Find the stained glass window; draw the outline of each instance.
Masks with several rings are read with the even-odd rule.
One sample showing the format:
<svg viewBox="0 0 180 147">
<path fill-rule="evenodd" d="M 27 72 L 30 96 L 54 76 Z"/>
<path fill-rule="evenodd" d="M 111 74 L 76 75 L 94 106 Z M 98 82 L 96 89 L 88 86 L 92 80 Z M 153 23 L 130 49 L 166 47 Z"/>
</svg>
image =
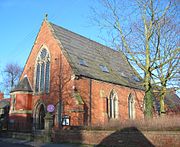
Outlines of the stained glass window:
<svg viewBox="0 0 180 147">
<path fill-rule="evenodd" d="M 47 53 L 46 49 L 44 49 L 42 50 L 40 55 L 43 60 L 45 58 Z"/>
<path fill-rule="evenodd" d="M 36 93 L 40 92 L 44 92 L 48 93 L 49 91 L 49 87 L 50 83 L 49 85 L 50 80 L 49 82 L 50 76 L 50 58 L 49 54 L 46 49 L 43 48 L 40 52 L 38 58 L 37 56 L 36 67 L 36 74 L 34 75 L 36 75 L 35 79 L 36 77 L 35 84 L 35 91 Z"/>
<path fill-rule="evenodd" d="M 110 95 L 108 102 L 107 100 L 107 105 L 108 109 L 107 107 L 108 113 L 107 111 L 109 118 L 114 118 L 112 119 L 118 118 L 118 99 L 117 95 L 113 90 Z"/>
<path fill-rule="evenodd" d="M 40 64 L 38 62 L 36 72 L 36 79 L 35 92 L 38 92 L 39 90 L 39 86 L 40 72 Z"/>
<path fill-rule="evenodd" d="M 129 117 L 130 119 L 134 119 L 135 117 L 135 105 L 134 107 L 135 103 L 134 98 L 131 93 L 128 98 L 128 109 Z"/>
<path fill-rule="evenodd" d="M 46 89 L 45 90 L 47 94 L 49 91 L 49 80 L 50 66 L 50 62 L 48 61 L 46 65 L 46 71 L 45 84 Z"/>
<path fill-rule="evenodd" d="M 40 91 L 44 91 L 44 75 L 45 77 L 44 72 L 44 65 L 45 67 L 44 63 L 42 63 L 41 68 L 41 74 L 40 87 Z"/>
</svg>

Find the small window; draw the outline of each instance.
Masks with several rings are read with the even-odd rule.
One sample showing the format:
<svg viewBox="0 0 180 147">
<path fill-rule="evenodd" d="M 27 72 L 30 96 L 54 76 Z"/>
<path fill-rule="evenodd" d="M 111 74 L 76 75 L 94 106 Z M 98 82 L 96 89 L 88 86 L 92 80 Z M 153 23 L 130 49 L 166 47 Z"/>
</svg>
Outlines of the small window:
<svg viewBox="0 0 180 147">
<path fill-rule="evenodd" d="M 121 76 L 127 78 L 128 78 L 127 74 L 126 74 L 122 71 L 118 70 L 120 71 L 118 71 Z"/>
<path fill-rule="evenodd" d="M 120 70 L 118 71 L 120 76 L 124 78 L 129 79 L 128 74 L 123 71 Z"/>
<path fill-rule="evenodd" d="M 132 79 L 137 82 L 140 82 L 140 80 L 137 76 L 133 75 L 132 74 Z"/>
<path fill-rule="evenodd" d="M 79 64 L 83 66 L 88 66 L 86 61 L 83 59 L 79 59 Z"/>
<path fill-rule="evenodd" d="M 107 67 L 108 66 L 102 65 L 100 65 L 101 70 L 104 72 L 109 73 L 109 71 Z"/>
</svg>

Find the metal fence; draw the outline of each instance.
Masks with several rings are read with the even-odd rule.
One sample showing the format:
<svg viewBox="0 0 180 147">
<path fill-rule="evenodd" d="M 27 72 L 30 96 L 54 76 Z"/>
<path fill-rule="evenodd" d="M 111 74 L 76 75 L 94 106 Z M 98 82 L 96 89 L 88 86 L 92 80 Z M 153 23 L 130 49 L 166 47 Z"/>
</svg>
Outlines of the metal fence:
<svg viewBox="0 0 180 147">
<path fill-rule="evenodd" d="M 23 132 L 32 132 L 32 126 L 33 126 L 31 122 L 23 122 L 19 121 L 17 122 L 12 122 L 14 123 L 10 122 L 8 123 L 7 128 L 8 131 Z"/>
</svg>

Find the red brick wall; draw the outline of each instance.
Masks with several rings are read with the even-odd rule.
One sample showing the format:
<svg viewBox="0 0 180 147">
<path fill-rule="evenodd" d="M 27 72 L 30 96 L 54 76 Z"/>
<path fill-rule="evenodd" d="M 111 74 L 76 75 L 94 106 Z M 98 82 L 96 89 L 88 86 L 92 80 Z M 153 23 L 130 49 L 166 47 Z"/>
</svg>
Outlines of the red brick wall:
<svg viewBox="0 0 180 147">
<path fill-rule="evenodd" d="M 48 104 L 53 104 L 56 106 L 60 97 L 63 101 L 63 115 L 71 115 L 71 123 L 72 125 L 76 125 L 80 124 L 83 125 L 81 121 L 82 119 L 82 111 L 80 114 L 75 112 L 70 111 L 78 108 L 75 107 L 83 107 L 81 106 L 77 106 L 77 100 L 72 97 L 73 93 L 73 86 L 74 82 L 71 78 L 73 74 L 70 66 L 66 58 L 62 52 L 60 46 L 61 46 L 54 36 L 50 26 L 49 25 L 46 21 L 44 21 L 37 37 L 31 52 L 25 66 L 21 78 L 22 79 L 26 74 L 29 79 L 31 85 L 34 90 L 34 83 L 35 65 L 37 56 L 42 46 L 46 46 L 49 51 L 50 55 L 50 90 L 49 94 L 34 94 L 32 100 L 33 98 L 32 105 L 32 109 L 34 108 L 38 100 L 41 99 L 43 103 L 44 103 L 46 107 Z M 62 85 L 61 91 L 60 89 L 60 85 Z M 63 84 L 60 84 L 60 80 L 61 82 Z M 83 108 L 79 108 L 77 109 L 81 109 Z M 79 117 L 81 118 L 79 121 Z"/>
<path fill-rule="evenodd" d="M 142 109 L 143 103 L 144 91 L 139 90 L 126 87 L 118 85 L 116 85 L 100 81 L 94 80 L 92 80 L 92 100 L 91 105 L 92 122 L 91 120 L 92 125 L 97 125 L 106 124 L 108 121 L 108 116 L 106 110 L 106 99 L 110 94 L 113 89 L 117 94 L 119 104 L 118 109 L 119 113 L 118 120 L 122 121 L 128 119 L 128 98 L 130 93 L 134 95 L 135 99 L 135 113 L 136 119 L 140 119 L 144 118 L 143 110 Z M 80 93 L 84 101 L 85 105 L 87 108 L 85 112 L 86 117 L 90 115 L 90 92 L 89 94 L 90 88 L 90 79 L 86 78 L 82 78 L 78 80 L 76 80 L 75 85 L 77 89 Z M 89 116 L 86 121 L 89 122 Z"/>
<path fill-rule="evenodd" d="M 32 110 L 32 94 L 18 93 L 17 92 L 16 97 L 15 109 L 18 110 L 22 109 L 23 110 Z"/>
<path fill-rule="evenodd" d="M 63 131 L 54 132 L 53 135 L 53 141 L 56 142 L 64 142 L 79 143 L 97 145 L 110 147 L 108 146 L 130 146 L 155 147 L 153 146 L 160 147 L 171 147 L 171 146 L 175 147 L 179 147 L 180 145 L 180 132 L 178 131 L 144 131 L 142 132 L 137 130 L 133 132 L 127 131 L 116 131 L 118 132 L 110 131 L 81 131 L 61 130 Z"/>
<path fill-rule="evenodd" d="M 106 97 L 109 97 L 110 93 L 113 88 L 117 92 L 119 104 L 119 114 L 118 118 L 121 120 L 128 119 L 128 97 L 130 93 L 134 94 L 136 99 L 135 107 L 136 109 L 136 118 L 143 118 L 143 114 L 141 106 L 142 104 L 144 92 L 125 87 L 107 83 L 95 80 L 92 80 L 92 85 L 91 90 L 92 92 L 91 99 L 92 97 L 91 108 L 90 110 L 90 79 L 81 77 L 77 81 L 71 78 L 73 74 L 71 67 L 68 62 L 66 58 L 62 52 L 60 47 L 60 43 L 55 39 L 52 31 L 48 23 L 45 20 L 42 25 L 33 47 L 25 66 L 21 78 L 25 75 L 29 78 L 30 84 L 34 90 L 34 83 L 35 65 L 37 56 L 42 46 L 46 46 L 49 51 L 50 55 L 50 94 L 34 94 L 32 98 L 32 110 L 40 98 L 45 105 L 52 104 L 56 105 L 61 97 L 63 101 L 63 115 L 70 115 L 71 125 L 85 125 L 90 124 L 90 119 L 93 126 L 94 125 L 99 125 L 104 124 L 108 122 L 108 117 L 106 111 Z M 75 86 L 77 91 L 79 92 L 84 101 L 84 105 L 79 105 L 77 101 L 73 96 L 74 91 L 73 86 Z M 62 84 L 61 93 L 60 91 L 60 80 Z M 84 108 L 84 112 L 79 112 L 79 110 L 83 110 Z M 90 118 L 90 114 L 92 114 Z"/>
<path fill-rule="evenodd" d="M 89 106 L 90 102 L 90 95 L 89 90 L 90 92 L 89 85 L 89 79 L 85 78 L 80 79 L 76 80 L 75 81 L 74 87 L 75 86 L 77 90 L 80 94 L 83 100 L 84 104 L 84 113 L 83 120 L 82 120 L 85 126 L 86 125 L 90 125 L 89 123 L 90 119 L 89 121 L 90 115 L 90 110 L 89 112 L 90 104 Z"/>
<path fill-rule="evenodd" d="M 50 72 L 50 84 L 51 82 L 50 89 L 50 94 L 48 95 L 38 95 L 34 96 L 33 100 L 33 104 L 34 106 L 39 98 L 43 99 L 45 104 L 51 103 L 56 104 L 59 96 L 58 92 L 59 90 L 59 82 L 58 84 L 59 78 L 60 68 L 60 64 L 62 64 L 63 72 L 64 78 L 63 76 L 64 84 L 66 81 L 66 86 L 63 88 L 66 89 L 70 82 L 71 69 L 66 59 L 62 54 L 60 47 L 57 40 L 54 37 L 50 27 L 46 21 L 44 21 L 42 25 L 40 30 L 33 47 L 28 59 L 24 68 L 23 75 L 22 73 L 21 79 L 26 74 L 29 79 L 30 82 L 33 89 L 34 89 L 34 81 L 35 65 L 36 59 L 39 52 L 42 46 L 45 45 L 49 51 L 50 53 L 50 65 L 51 63 Z M 67 90 L 65 94 L 67 95 Z M 65 91 L 64 89 L 63 93 Z"/>
</svg>

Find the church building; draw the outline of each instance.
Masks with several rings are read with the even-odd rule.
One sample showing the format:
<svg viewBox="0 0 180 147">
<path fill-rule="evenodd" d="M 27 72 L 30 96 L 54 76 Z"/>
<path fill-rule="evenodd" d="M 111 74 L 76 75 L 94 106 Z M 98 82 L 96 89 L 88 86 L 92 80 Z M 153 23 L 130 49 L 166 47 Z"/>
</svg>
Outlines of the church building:
<svg viewBox="0 0 180 147">
<path fill-rule="evenodd" d="M 122 122 L 122 121 L 130 119 L 141 119 L 144 117 L 143 110 L 143 105 L 144 91 L 137 73 L 127 60 L 125 55 L 121 51 L 116 51 L 110 48 L 59 26 L 52 23 L 45 19 L 42 24 L 25 65 L 19 83 L 11 92 L 11 104 L 9 116 L 11 124 L 19 124 L 23 121 L 25 125 L 24 128 L 29 127 L 36 129 L 44 129 L 44 118 L 48 112 L 53 116 L 53 123 L 54 127 L 63 126 L 94 126 L 107 124 L 116 121 Z M 21 125 L 20 130 L 24 127 Z"/>
</svg>

